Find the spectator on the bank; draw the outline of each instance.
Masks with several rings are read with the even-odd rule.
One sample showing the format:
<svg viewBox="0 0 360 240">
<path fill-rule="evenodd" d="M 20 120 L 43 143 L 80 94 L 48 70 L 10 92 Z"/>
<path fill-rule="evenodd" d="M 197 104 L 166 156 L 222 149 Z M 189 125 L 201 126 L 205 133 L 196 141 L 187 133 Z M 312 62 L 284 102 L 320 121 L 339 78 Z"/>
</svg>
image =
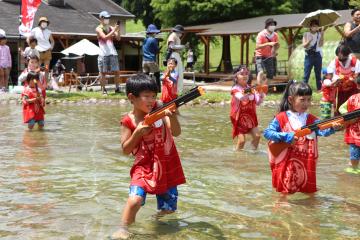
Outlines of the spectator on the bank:
<svg viewBox="0 0 360 240">
<path fill-rule="evenodd" d="M 189 46 L 187 53 L 187 61 L 186 70 L 189 71 L 193 71 L 193 66 L 195 62 L 196 58 L 196 57 L 193 50 L 191 46 Z"/>
<path fill-rule="evenodd" d="M 48 68 L 50 64 L 50 62 L 52 58 L 52 50 L 54 47 L 55 42 L 52 36 L 52 32 L 48 28 L 48 27 L 50 23 L 47 17 L 41 17 L 39 18 L 38 27 L 37 27 L 33 29 L 32 30 L 28 38 L 27 37 L 27 42 L 30 47 L 30 40 L 34 37 L 37 41 L 36 49 L 38 50 L 39 54 L 39 63 L 40 65 L 44 65 Z"/>
<path fill-rule="evenodd" d="M 183 67 L 182 60 L 180 55 L 181 51 L 186 47 L 183 45 L 181 45 L 181 38 L 184 32 L 184 27 L 181 25 L 177 25 L 172 29 L 172 33 L 169 36 L 167 40 L 167 44 L 168 48 L 171 52 L 170 58 L 175 58 L 177 61 L 176 71 L 178 74 L 178 82 L 177 89 L 179 94 L 182 92 L 183 88 Z"/>
<path fill-rule="evenodd" d="M 344 33 L 346 38 L 345 41 L 346 45 L 351 49 L 352 54 L 356 56 L 358 60 L 359 58 L 360 60 L 360 10 L 359 8 L 351 10 L 351 14 L 352 18 L 352 22 L 347 22 L 344 27 Z"/>
<path fill-rule="evenodd" d="M 321 81 L 322 59 L 322 51 L 321 47 L 323 46 L 324 40 L 324 30 L 321 28 L 319 28 L 319 21 L 315 19 L 310 21 L 310 32 L 305 32 L 303 36 L 302 44 L 305 49 L 304 70 L 304 82 L 308 83 L 313 66 L 315 74 L 317 90 L 321 90 Z"/>
<path fill-rule="evenodd" d="M 115 38 L 120 41 L 120 31 L 119 33 L 120 27 L 118 22 L 114 27 L 110 26 L 110 19 L 111 15 L 106 11 L 102 11 L 99 15 L 100 23 L 96 30 L 99 45 L 100 49 L 100 53 L 98 57 L 98 68 L 101 76 L 100 80 L 100 84 L 104 95 L 108 93 L 105 87 L 106 74 L 114 74 L 115 89 L 115 93 L 120 93 L 119 82 L 119 67 L 118 54 L 114 46 L 113 40 Z"/>
<path fill-rule="evenodd" d="M 265 22 L 265 29 L 258 33 L 256 41 L 255 56 L 256 66 L 257 80 L 258 84 L 267 84 L 267 80 L 272 80 L 276 72 L 275 63 L 277 52 L 280 46 L 278 40 L 278 35 L 275 30 L 277 23 L 274 19 L 268 18 Z M 263 74 L 266 74 L 267 78 L 265 82 L 261 82 L 263 78 Z"/>
<path fill-rule="evenodd" d="M 142 65 L 144 73 L 148 74 L 152 73 L 154 76 L 158 87 L 158 91 L 161 92 L 160 73 L 159 67 L 157 63 L 157 54 L 159 53 L 158 40 L 154 37 L 160 32 L 154 24 L 150 24 L 147 29 L 146 32 L 146 38 L 144 39 L 143 46 L 143 61 Z"/>
<path fill-rule="evenodd" d="M 10 50 L 9 46 L 5 44 L 7 43 L 6 34 L 4 30 L 0 29 L 0 94 L 1 92 L 5 92 L 7 91 L 9 76 L 10 71 L 12 66 L 12 62 Z"/>
<path fill-rule="evenodd" d="M 24 49 L 26 50 L 22 51 L 20 47 L 19 50 L 21 53 L 21 55 L 25 58 L 26 62 L 30 56 L 35 55 L 40 59 L 40 54 L 38 50 L 36 49 L 37 43 L 37 39 L 35 38 L 30 38 L 29 42 L 29 46 Z"/>
</svg>

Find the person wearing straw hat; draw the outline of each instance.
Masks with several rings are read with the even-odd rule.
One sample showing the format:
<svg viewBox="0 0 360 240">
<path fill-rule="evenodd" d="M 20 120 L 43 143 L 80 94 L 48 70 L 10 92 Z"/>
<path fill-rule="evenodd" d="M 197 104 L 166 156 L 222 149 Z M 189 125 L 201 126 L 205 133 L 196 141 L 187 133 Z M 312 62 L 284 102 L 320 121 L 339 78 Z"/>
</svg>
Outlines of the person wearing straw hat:
<svg viewBox="0 0 360 240">
<path fill-rule="evenodd" d="M 322 59 L 322 51 L 321 47 L 323 46 L 324 42 L 324 32 L 323 28 L 319 28 L 319 22 L 316 18 L 310 21 L 310 31 L 304 33 L 303 37 L 302 44 L 305 49 L 304 70 L 304 82 L 308 83 L 310 76 L 312 68 L 314 67 L 314 71 L 315 73 L 317 90 L 321 90 L 321 81 Z"/>
<path fill-rule="evenodd" d="M 101 76 L 100 80 L 100 84 L 104 95 L 106 95 L 107 91 L 105 87 L 106 74 L 111 72 L 114 76 L 115 86 L 115 93 L 120 93 L 119 82 L 119 77 L 120 71 L 119 67 L 118 54 L 113 42 L 114 38 L 120 41 L 120 27 L 118 23 L 114 27 L 110 26 L 110 21 L 111 15 L 107 11 L 103 11 L 99 13 L 100 25 L 96 29 L 97 36 L 100 50 L 100 53 L 98 57 L 98 68 Z"/>
<path fill-rule="evenodd" d="M 180 52 L 186 47 L 183 45 L 181 45 L 181 38 L 184 32 L 184 27 L 181 25 L 176 25 L 172 30 L 172 32 L 169 36 L 167 40 L 167 44 L 168 48 L 172 53 L 171 53 L 170 57 L 175 58 L 177 61 L 177 66 L 175 70 L 177 71 L 178 75 L 178 86 L 177 84 L 178 90 L 178 94 L 182 93 L 183 87 L 183 67 L 182 60 L 180 54 Z"/>
<path fill-rule="evenodd" d="M 277 51 L 280 46 L 278 40 L 278 35 L 275 30 L 277 23 L 273 18 L 268 18 L 265 22 L 265 29 L 258 33 L 256 40 L 255 56 L 257 77 L 258 84 L 268 84 L 266 79 L 265 82 L 261 82 L 265 73 L 268 80 L 272 80 L 275 74 L 276 70 L 275 68 Z"/>
<path fill-rule="evenodd" d="M 48 27 L 50 23 L 47 17 L 43 16 L 41 18 L 40 16 L 38 23 L 38 27 L 37 27 L 33 29 L 32 30 L 30 34 L 27 38 L 27 42 L 30 47 L 30 41 L 33 37 L 37 40 L 37 44 L 36 49 L 39 51 L 40 55 L 40 62 L 39 60 L 40 65 L 43 64 L 48 67 L 52 58 L 52 49 L 54 48 L 55 42 L 52 36 L 52 32 L 48 29 Z"/>
<path fill-rule="evenodd" d="M 7 91 L 9 75 L 12 65 L 12 60 L 9 46 L 7 45 L 6 44 L 7 40 L 6 38 L 6 34 L 4 30 L 0 29 L 0 94 L 1 92 L 5 92 Z"/>
<path fill-rule="evenodd" d="M 158 67 L 157 60 L 157 54 L 159 53 L 158 40 L 154 37 L 160 32 L 154 24 L 150 24 L 147 29 L 146 32 L 146 37 L 144 40 L 142 50 L 143 48 L 143 60 L 142 64 L 143 70 L 144 73 L 148 74 L 152 73 L 155 77 L 159 92 L 161 91 L 160 74 L 159 65 Z"/>
<path fill-rule="evenodd" d="M 351 11 L 352 20 L 354 21 L 350 22 L 347 22 L 344 27 L 344 32 L 346 38 L 344 42 L 348 45 L 351 50 L 353 55 L 355 55 L 360 61 L 360 9 L 356 8 Z"/>
</svg>

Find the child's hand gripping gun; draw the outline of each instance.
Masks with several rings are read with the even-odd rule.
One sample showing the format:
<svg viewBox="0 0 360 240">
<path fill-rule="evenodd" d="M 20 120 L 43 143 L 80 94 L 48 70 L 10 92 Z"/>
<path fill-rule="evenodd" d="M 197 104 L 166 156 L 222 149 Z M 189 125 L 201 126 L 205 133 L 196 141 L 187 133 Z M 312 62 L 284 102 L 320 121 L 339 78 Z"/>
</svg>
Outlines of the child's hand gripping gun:
<svg viewBox="0 0 360 240">
<path fill-rule="evenodd" d="M 295 131 L 294 139 L 296 136 L 297 138 L 307 136 L 305 135 L 311 134 L 312 131 L 318 130 L 322 130 L 338 125 L 344 125 L 353 123 L 354 122 L 350 120 L 354 120 L 356 121 L 360 116 L 360 109 L 347 113 L 346 114 L 327 119 L 308 125 L 305 126 L 300 129 Z M 268 146 L 270 153 L 275 157 L 277 157 L 282 151 L 291 146 L 291 144 L 284 142 L 277 142 L 269 141 Z"/>
<path fill-rule="evenodd" d="M 267 94 L 268 92 L 268 85 L 253 85 L 255 86 L 251 86 L 244 89 L 244 94 L 248 94 L 253 93 L 256 91 L 260 93 L 262 93 Z"/>
<path fill-rule="evenodd" d="M 162 118 L 166 115 L 165 111 L 167 110 L 174 111 L 181 106 L 190 101 L 204 94 L 205 92 L 203 88 L 201 87 L 195 87 L 186 93 L 169 102 L 154 110 L 145 116 L 144 123 L 146 125 L 150 125 Z"/>
</svg>

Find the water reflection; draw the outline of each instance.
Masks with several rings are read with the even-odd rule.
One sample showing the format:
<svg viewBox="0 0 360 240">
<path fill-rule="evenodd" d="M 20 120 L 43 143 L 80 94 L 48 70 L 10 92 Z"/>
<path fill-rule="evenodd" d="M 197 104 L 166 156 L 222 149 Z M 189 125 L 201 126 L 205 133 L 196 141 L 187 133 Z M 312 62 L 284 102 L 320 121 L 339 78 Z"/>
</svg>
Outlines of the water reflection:
<svg viewBox="0 0 360 240">
<path fill-rule="evenodd" d="M 329 138 L 319 138 L 320 157 L 318 164 L 318 186 L 321 190 L 312 198 L 297 194 L 288 198 L 286 202 L 281 202 L 278 194 L 273 191 L 271 185 L 271 174 L 266 152 L 266 143 L 263 139 L 258 152 L 248 151 L 234 152 L 231 137 L 231 125 L 228 117 L 229 107 L 217 107 L 213 108 L 201 106 L 181 109 L 182 134 L 176 141 L 188 183 L 179 187 L 179 211 L 175 214 L 159 219 L 154 218 L 156 210 L 156 198 L 149 194 L 146 205 L 140 211 L 136 223 L 131 229 L 136 233 L 135 239 L 312 239 L 355 239 L 360 237 L 360 203 L 358 191 L 360 180 L 359 175 L 350 175 L 343 172 L 348 159 L 348 148 L 343 143 L 343 135 L 339 133 Z M 119 118 L 130 108 L 115 106 L 67 106 L 50 106 L 47 111 L 45 131 L 27 131 L 21 120 L 21 108 L 11 107 L 0 108 L 1 131 L 0 140 L 3 144 L 0 150 L 0 238 L 11 239 L 104 239 L 116 230 L 127 195 L 130 178 L 128 174 L 134 158 L 120 155 L 119 132 Z M 274 115 L 274 109 L 259 108 L 260 129 L 263 129 Z"/>
</svg>

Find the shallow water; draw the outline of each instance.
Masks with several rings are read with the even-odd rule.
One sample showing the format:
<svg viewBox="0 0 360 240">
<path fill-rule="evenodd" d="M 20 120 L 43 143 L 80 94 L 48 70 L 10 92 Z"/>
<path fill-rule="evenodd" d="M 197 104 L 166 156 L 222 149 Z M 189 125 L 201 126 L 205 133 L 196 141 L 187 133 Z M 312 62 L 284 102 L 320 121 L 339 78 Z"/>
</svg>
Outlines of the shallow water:
<svg viewBox="0 0 360 240">
<path fill-rule="evenodd" d="M 182 134 L 176 141 L 188 183 L 179 187 L 178 213 L 156 220 L 156 198 L 148 195 L 146 204 L 139 212 L 136 223 L 130 230 L 135 233 L 135 239 L 360 239 L 360 202 L 359 193 L 360 175 L 349 175 L 343 171 L 347 164 L 348 148 L 343 142 L 341 133 L 320 140 L 320 155 L 318 167 L 318 186 L 320 190 L 313 200 L 301 194 L 291 196 L 287 203 L 280 201 L 279 195 L 272 190 L 270 172 L 263 138 L 259 151 L 234 152 L 231 137 L 231 128 L 228 116 L 229 107 L 196 107 L 181 109 Z M 17 105 L 0 105 L 0 239 L 105 239 L 116 230 L 127 195 L 129 180 L 129 171 L 134 158 L 120 155 L 119 118 L 130 108 L 111 105 L 81 105 L 51 106 L 47 108 L 45 131 L 28 131 L 21 121 L 21 107 Z M 275 109 L 259 107 L 260 128 L 264 129 L 274 114 Z"/>
</svg>

